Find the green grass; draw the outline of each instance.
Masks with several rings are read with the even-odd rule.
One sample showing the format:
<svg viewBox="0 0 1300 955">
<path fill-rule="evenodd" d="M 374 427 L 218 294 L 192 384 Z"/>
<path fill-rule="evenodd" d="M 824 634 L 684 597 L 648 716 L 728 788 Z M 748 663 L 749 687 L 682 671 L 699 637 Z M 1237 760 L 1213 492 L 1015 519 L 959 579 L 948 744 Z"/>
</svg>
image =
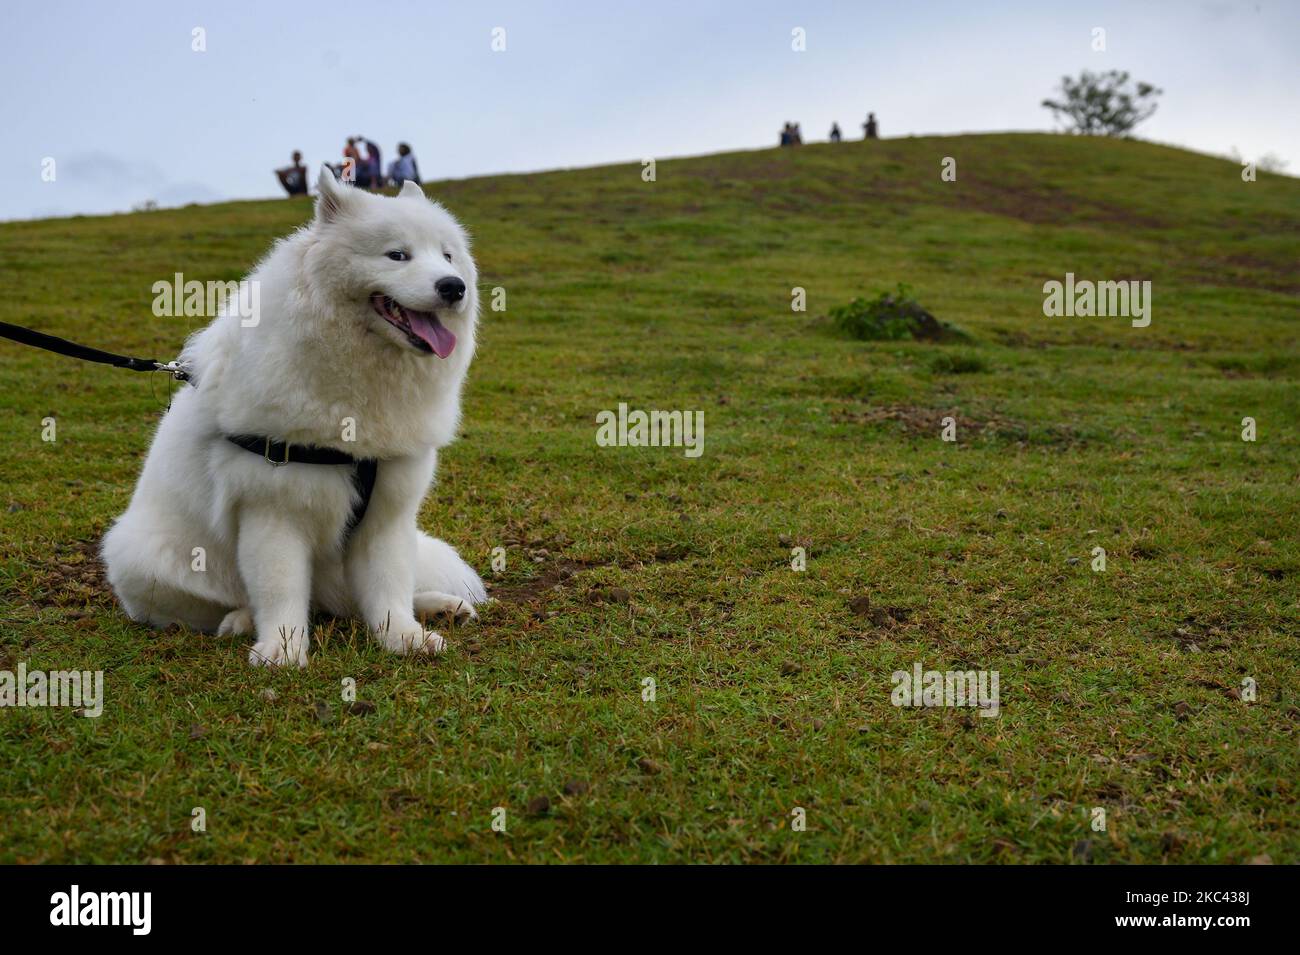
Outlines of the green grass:
<svg viewBox="0 0 1300 955">
<path fill-rule="evenodd" d="M 93 561 L 93 544 L 125 505 L 167 393 L 166 383 L 1 343 L 0 667 L 105 670 L 106 712 L 93 720 L 62 710 L 0 710 L 0 861 L 1194 862 L 1300 859 L 1300 655 L 1297 651 L 1300 181 L 1271 175 L 1243 184 L 1237 164 L 1139 142 L 1032 135 L 995 135 L 804 147 L 659 162 L 653 184 L 633 165 L 439 183 L 430 188 L 474 231 L 484 290 L 506 288 L 508 311 L 485 311 L 460 441 L 447 450 L 421 521 L 481 569 L 502 598 L 433 662 L 391 658 L 347 625 L 321 623 L 306 672 L 265 672 L 246 665 L 246 641 L 136 627 L 117 608 Z M 280 201 L 0 225 L 0 318 L 112 350 L 171 357 L 195 320 L 152 318 L 150 284 L 171 277 L 233 279 L 310 212 L 306 202 Z M 930 312 L 972 336 L 963 344 L 852 341 L 834 330 L 830 309 L 905 281 Z M 892 707 L 890 673 L 923 666 L 1000 671 L 1001 716 Z M 1119 318 L 1044 318 L 1042 284 L 1069 271 L 1084 279 L 1151 279 L 1155 304 L 1148 329 Z M 705 411 L 705 450 L 597 447 L 595 414 L 618 406 Z M 350 676 L 374 713 L 344 712 L 339 686 Z M 1260 687 L 1255 703 L 1233 697 L 1247 675 Z M 942 157 L 958 159 L 958 182 L 940 181 Z M 807 547 L 807 571 L 790 569 L 791 546 Z M 57 417 L 58 441 L 40 440 L 44 416 Z M 1107 832 L 1090 830 L 1091 808 L 1106 808 Z M 494 547 L 506 548 L 506 572 L 489 573 Z M 944 417 L 957 421 L 957 443 L 939 440 Z M 191 832 L 192 808 L 207 810 L 207 832 Z M 793 287 L 807 290 L 807 312 L 790 310 Z M 1244 416 L 1258 421 L 1258 441 L 1240 439 Z M 793 808 L 807 809 L 807 831 L 790 830 Z M 490 829 L 496 806 L 506 807 L 507 832 Z M 1089 567 L 1096 546 L 1108 552 L 1104 574 Z M 855 614 L 848 603 L 865 593 L 874 612 Z M 642 679 L 656 680 L 656 701 L 642 701 Z"/>
</svg>

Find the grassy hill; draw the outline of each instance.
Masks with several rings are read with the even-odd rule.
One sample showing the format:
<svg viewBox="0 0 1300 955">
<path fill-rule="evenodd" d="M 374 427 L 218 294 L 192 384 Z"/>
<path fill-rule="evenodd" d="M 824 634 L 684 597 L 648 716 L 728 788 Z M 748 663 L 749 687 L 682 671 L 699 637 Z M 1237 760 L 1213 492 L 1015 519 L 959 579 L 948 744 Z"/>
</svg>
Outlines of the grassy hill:
<svg viewBox="0 0 1300 955">
<path fill-rule="evenodd" d="M 439 183 L 430 187 L 474 232 L 484 291 L 506 288 L 507 310 L 485 311 L 461 440 L 448 449 L 421 520 L 483 571 L 500 600 L 433 662 L 393 659 L 347 625 L 321 622 L 305 673 L 251 670 L 244 640 L 146 630 L 125 620 L 94 562 L 95 541 L 126 504 L 168 383 L 0 343 L 0 668 L 105 670 L 105 714 L 89 720 L 64 710 L 0 709 L 0 861 L 821 861 L 1300 862 L 1298 584 L 1300 180 L 1264 174 L 1249 184 L 1231 162 L 1143 143 L 1040 135 L 993 135 L 823 145 L 662 161 L 646 183 L 639 164 Z M 304 200 L 0 225 L 0 318 L 112 350 L 170 358 L 198 320 L 153 318 L 151 284 L 172 277 L 237 280 L 277 237 L 310 216 Z M 826 319 L 830 309 L 904 281 L 933 314 L 970 334 L 969 344 L 848 340 Z M 891 705 L 892 671 L 923 668 L 999 671 L 1001 715 Z M 595 415 L 623 401 L 633 408 L 704 410 L 705 450 L 597 447 Z M 1075 277 L 1152 281 L 1152 320 L 1044 317 L 1043 283 Z M 339 687 L 350 676 L 374 712 L 347 711 Z M 940 181 L 942 157 L 957 159 L 957 182 Z M 957 420 L 957 442 L 939 440 L 942 418 Z M 41 441 L 41 420 L 56 417 L 57 441 Z M 494 807 L 506 808 L 507 832 L 491 831 Z M 791 311 L 793 288 L 806 289 L 807 312 Z M 190 830 L 194 807 L 206 810 L 206 833 Z M 1242 441 L 1242 418 L 1257 421 L 1257 441 Z M 807 549 L 806 571 L 790 568 L 795 546 Z M 489 568 L 495 547 L 506 550 L 505 572 Z"/>
</svg>

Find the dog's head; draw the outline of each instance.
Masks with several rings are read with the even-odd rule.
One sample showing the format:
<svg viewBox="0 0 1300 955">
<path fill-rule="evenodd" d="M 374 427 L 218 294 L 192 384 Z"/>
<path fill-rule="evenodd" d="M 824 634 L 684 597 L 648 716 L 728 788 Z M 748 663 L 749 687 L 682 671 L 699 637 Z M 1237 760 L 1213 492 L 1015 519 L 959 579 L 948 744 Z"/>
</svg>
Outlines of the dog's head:
<svg viewBox="0 0 1300 955">
<path fill-rule="evenodd" d="M 407 180 L 397 197 L 378 196 L 337 181 L 326 166 L 319 175 L 315 220 L 311 227 L 318 239 L 309 254 L 313 273 L 329 284 L 332 299 L 349 303 L 349 311 L 393 347 L 428 355 L 433 360 L 449 358 L 461 340 L 462 348 L 471 347 L 477 311 L 477 275 L 465 230 L 440 204 L 427 199 L 419 186 Z"/>
</svg>

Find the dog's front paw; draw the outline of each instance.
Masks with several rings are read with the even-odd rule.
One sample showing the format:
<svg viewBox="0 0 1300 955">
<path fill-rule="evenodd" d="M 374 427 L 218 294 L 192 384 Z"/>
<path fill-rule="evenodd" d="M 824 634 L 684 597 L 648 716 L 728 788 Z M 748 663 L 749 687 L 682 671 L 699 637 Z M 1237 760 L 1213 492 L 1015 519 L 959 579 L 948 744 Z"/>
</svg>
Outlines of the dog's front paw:
<svg viewBox="0 0 1300 955">
<path fill-rule="evenodd" d="M 374 629 L 375 635 L 380 644 L 390 651 L 399 654 L 426 654 L 430 655 L 441 653 L 445 647 L 445 640 L 441 635 L 431 630 L 426 630 L 416 619 L 389 622 Z"/>
<path fill-rule="evenodd" d="M 462 625 L 479 617 L 470 601 L 453 595 L 436 591 L 422 591 L 414 595 L 414 610 L 417 615 L 430 616 L 441 614 L 451 614 L 458 625 Z"/>
<path fill-rule="evenodd" d="M 307 664 L 308 639 L 305 631 L 289 630 L 283 630 L 271 636 L 259 639 L 250 651 L 249 658 L 250 663 L 255 666 L 296 666 L 303 669 Z"/>
</svg>

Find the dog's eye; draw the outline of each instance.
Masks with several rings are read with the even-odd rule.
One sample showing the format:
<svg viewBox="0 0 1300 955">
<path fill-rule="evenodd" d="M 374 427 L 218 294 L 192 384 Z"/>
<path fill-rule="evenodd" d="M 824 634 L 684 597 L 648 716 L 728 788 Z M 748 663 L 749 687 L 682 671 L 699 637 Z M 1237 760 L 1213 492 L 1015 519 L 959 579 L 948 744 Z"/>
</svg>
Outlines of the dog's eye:
<svg viewBox="0 0 1300 955">
<path fill-rule="evenodd" d="M 395 261 L 404 261 L 409 259 L 408 253 L 402 250 L 391 250 L 386 253 L 386 255 L 389 259 Z"/>
<path fill-rule="evenodd" d="M 452 263 L 452 255 L 448 251 L 443 253 L 444 258 L 448 263 Z"/>
</svg>

